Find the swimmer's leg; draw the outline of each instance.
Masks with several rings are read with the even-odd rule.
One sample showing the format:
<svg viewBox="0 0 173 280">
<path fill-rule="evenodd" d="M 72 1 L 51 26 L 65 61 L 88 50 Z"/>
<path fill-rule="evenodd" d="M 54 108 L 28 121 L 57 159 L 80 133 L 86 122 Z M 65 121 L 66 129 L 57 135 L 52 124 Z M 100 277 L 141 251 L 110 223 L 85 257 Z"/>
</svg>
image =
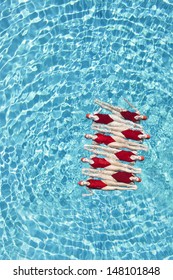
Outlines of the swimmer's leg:
<svg viewBox="0 0 173 280">
<path fill-rule="evenodd" d="M 116 148 L 114 149 L 118 149 L 127 148 L 127 150 L 129 146 L 128 143 L 127 143 L 123 141 L 121 142 L 113 142 L 109 144 L 109 148 L 110 146 L 112 149 Z M 122 140 L 124 140 L 123 137 Z"/>
<path fill-rule="evenodd" d="M 101 190 L 106 191 L 121 190 L 136 190 L 137 188 L 137 187 L 135 184 L 134 186 L 126 187 L 112 186 L 107 186 L 101 189 Z"/>
<path fill-rule="evenodd" d="M 141 173 L 141 168 L 136 168 L 132 167 L 134 166 L 128 165 L 130 167 L 127 168 L 128 172 L 137 173 Z"/>
<path fill-rule="evenodd" d="M 148 151 L 148 147 L 144 145 L 140 144 L 133 145 L 133 147 L 130 143 L 127 148 L 131 150 L 137 150 L 135 151 L 140 150 Z"/>
<path fill-rule="evenodd" d="M 90 168 L 83 168 L 82 170 L 82 174 L 88 176 L 95 177 L 99 176 L 100 177 L 101 176 L 101 172 L 97 170 Z"/>
<path fill-rule="evenodd" d="M 121 132 L 121 131 L 129 129 L 129 126 L 117 124 L 116 121 L 114 125 L 108 125 L 110 124 L 106 125 L 102 124 L 97 124 L 93 123 L 91 127 L 93 130 L 104 129 L 106 129 L 104 130 L 111 133 L 113 131 Z"/>
<path fill-rule="evenodd" d="M 124 168 L 114 165 L 110 165 L 106 167 L 105 166 L 104 170 L 108 170 L 109 171 L 114 172 L 117 171 L 115 172 L 120 171 L 126 171 L 126 168 Z"/>
<path fill-rule="evenodd" d="M 91 149 L 86 147 L 85 149 L 88 150 L 88 151 L 93 153 L 95 155 L 91 155 L 90 158 L 91 158 L 97 155 L 106 155 L 107 153 L 106 152 L 102 152 L 98 150 L 94 149 Z"/>
<path fill-rule="evenodd" d="M 137 168 L 133 167 L 132 166 L 128 164 L 124 164 L 119 162 L 118 161 L 116 165 L 116 161 L 115 164 L 115 165 L 119 167 L 119 169 L 124 169 L 124 171 L 136 173 L 141 173 L 141 168 Z M 114 167 L 114 163 L 112 162 L 111 163 Z"/>
<path fill-rule="evenodd" d="M 95 103 L 102 107 L 103 108 L 108 110 L 112 112 L 120 112 L 124 109 L 117 107 L 116 107 L 112 105 L 105 102 L 99 100 L 95 100 Z"/>
<path fill-rule="evenodd" d="M 115 153 L 120 151 L 121 150 L 110 148 L 111 147 L 106 147 L 99 145 L 89 145 L 85 144 L 84 147 L 86 150 L 92 149 L 95 150 L 95 149 L 98 150 L 98 149 L 108 152 Z"/>
<path fill-rule="evenodd" d="M 100 132 L 110 133 L 110 129 L 101 125 L 94 125 L 94 124 L 90 127 L 94 130 L 96 130 Z"/>
<path fill-rule="evenodd" d="M 116 120 L 115 120 L 107 125 L 107 126 L 111 128 L 114 127 L 123 126 L 126 128 L 123 130 L 128 129 L 140 130 L 142 131 L 143 129 L 141 125 L 137 125 L 137 124 L 126 120 L 120 119 L 120 120 L 118 119 Z"/>
<path fill-rule="evenodd" d="M 134 143 L 137 145 L 133 145 L 132 148 L 134 147 L 135 151 L 137 149 L 145 150 L 143 151 L 148 151 L 148 146 L 147 146 L 143 144 L 138 144 Z"/>
</svg>

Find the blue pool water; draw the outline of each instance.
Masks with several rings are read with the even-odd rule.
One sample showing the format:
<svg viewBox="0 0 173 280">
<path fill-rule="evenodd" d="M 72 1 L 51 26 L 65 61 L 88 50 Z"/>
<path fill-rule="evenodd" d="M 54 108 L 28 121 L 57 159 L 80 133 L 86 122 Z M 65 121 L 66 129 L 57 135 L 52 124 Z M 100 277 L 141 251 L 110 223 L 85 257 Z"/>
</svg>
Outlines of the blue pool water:
<svg viewBox="0 0 173 280">
<path fill-rule="evenodd" d="M 173 169 L 172 165 L 173 159 L 172 137 L 173 125 L 173 85 L 172 81 L 173 67 L 173 0 L 136 0 L 132 1 L 114 0 L 47 0 L 1 0 L 0 11 L 0 188 L 0 259 L 173 259 Z M 87 132 L 91 132 L 90 121 L 85 119 L 85 114 L 93 111 L 98 108 L 94 103 L 94 99 L 100 99 L 125 108 L 124 96 L 150 118 L 144 124 L 145 130 L 151 134 L 151 140 L 147 142 L 150 151 L 145 153 L 145 161 L 136 165 L 142 168 L 142 180 L 137 191 L 131 192 L 102 192 L 96 191 L 93 197 L 81 197 L 87 191 L 76 185 L 78 181 L 85 178 L 81 174 L 82 165 L 80 158 L 89 154 L 82 148 L 88 141 L 82 136 Z"/>
</svg>

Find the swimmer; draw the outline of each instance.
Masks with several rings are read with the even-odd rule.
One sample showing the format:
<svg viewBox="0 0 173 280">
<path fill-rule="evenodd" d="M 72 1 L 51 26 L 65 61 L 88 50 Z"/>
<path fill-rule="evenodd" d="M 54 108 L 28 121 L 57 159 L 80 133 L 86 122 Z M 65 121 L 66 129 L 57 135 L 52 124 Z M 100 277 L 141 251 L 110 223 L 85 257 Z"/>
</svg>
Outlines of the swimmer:
<svg viewBox="0 0 173 280">
<path fill-rule="evenodd" d="M 135 151 L 130 151 L 114 149 L 114 148 L 105 147 L 98 145 L 84 145 L 84 149 L 85 149 L 97 155 L 102 155 L 112 159 L 113 160 L 119 160 L 128 162 L 133 163 L 135 163 L 137 160 L 142 161 L 144 160 L 144 156 L 137 155 L 137 152 Z"/>
<path fill-rule="evenodd" d="M 120 127 L 118 128 L 109 128 L 105 126 L 105 127 L 98 125 L 92 125 L 92 129 L 96 130 L 100 132 L 109 133 L 113 134 L 115 136 L 124 138 L 139 141 L 141 141 L 145 139 L 150 139 L 150 135 L 149 134 L 145 134 L 143 131 L 137 130 L 128 129 L 124 130 L 125 129 Z"/>
<path fill-rule="evenodd" d="M 121 171 L 119 171 L 115 173 L 113 171 L 105 170 L 95 170 L 91 168 L 83 168 L 82 170 L 82 174 L 92 177 L 95 177 L 100 178 L 104 180 L 112 180 L 112 177 L 116 182 L 120 182 L 128 184 L 131 183 L 136 182 L 140 182 L 142 181 L 141 178 L 140 178 L 136 176 L 132 173 Z"/>
<path fill-rule="evenodd" d="M 142 126 L 138 124 L 134 124 L 133 122 L 122 121 L 122 119 L 116 115 L 114 114 L 108 115 L 110 114 L 103 114 L 96 113 L 92 114 L 86 114 L 86 116 L 88 119 L 92 119 L 95 123 L 108 125 L 109 123 L 109 126 L 114 127 L 120 126 L 120 125 L 124 127 L 124 129 L 128 129 L 129 127 L 131 128 L 135 128 L 142 129 Z"/>
<path fill-rule="evenodd" d="M 87 181 L 81 181 L 77 183 L 81 186 L 85 186 L 89 189 L 90 193 L 91 194 L 84 194 L 84 196 L 89 196 L 89 195 L 93 195 L 93 191 L 92 193 L 91 189 L 97 189 L 106 191 L 121 190 L 136 190 L 137 188 L 137 186 L 133 184 L 129 184 L 117 183 L 111 180 L 97 180 L 89 178 Z"/>
<path fill-rule="evenodd" d="M 84 145 L 84 149 L 85 149 L 97 155 L 101 155 L 105 156 L 114 160 L 117 159 L 115 160 L 127 161 L 125 162 L 135 163 L 137 160 L 142 161 L 144 160 L 144 156 L 137 155 L 137 152 L 135 151 L 131 151 L 115 149 L 114 148 L 106 147 L 98 145 Z"/>
<path fill-rule="evenodd" d="M 122 108 L 116 107 L 110 104 L 97 100 L 95 100 L 95 103 L 102 107 L 102 108 L 106 109 L 110 111 L 114 114 L 123 119 L 128 120 L 134 122 L 139 122 L 141 120 L 146 120 L 147 118 L 147 116 L 145 116 L 141 115 L 139 111 L 135 108 L 134 108 L 132 104 L 131 104 L 125 99 L 126 102 L 134 109 L 135 109 L 135 112 L 133 112 L 126 110 Z"/>
<path fill-rule="evenodd" d="M 147 151 L 148 149 L 148 147 L 142 144 L 140 144 L 133 142 L 127 141 L 124 139 L 120 137 L 116 137 L 103 134 L 99 133 L 98 133 L 94 135 L 88 134 L 87 134 L 84 136 L 88 139 L 92 139 L 95 143 L 100 144 L 104 144 L 110 147 L 115 148 L 126 148 L 132 150 L 143 150 Z"/>
<path fill-rule="evenodd" d="M 91 167 L 95 169 L 100 168 L 104 168 L 104 170 L 119 171 L 131 172 L 136 173 L 141 173 L 141 169 L 139 168 L 132 167 L 131 165 L 121 163 L 118 161 L 107 158 L 101 158 L 97 157 L 94 155 L 93 155 L 89 158 L 91 159 L 86 158 L 82 158 L 81 161 L 85 163 L 89 163 Z"/>
</svg>

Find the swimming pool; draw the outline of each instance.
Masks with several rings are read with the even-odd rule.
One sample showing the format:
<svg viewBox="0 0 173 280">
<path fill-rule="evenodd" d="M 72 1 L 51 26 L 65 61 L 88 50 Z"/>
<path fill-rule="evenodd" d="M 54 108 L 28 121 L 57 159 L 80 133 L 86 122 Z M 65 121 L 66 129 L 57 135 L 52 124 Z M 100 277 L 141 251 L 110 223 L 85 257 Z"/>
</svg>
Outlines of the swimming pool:
<svg viewBox="0 0 173 280">
<path fill-rule="evenodd" d="M 172 158 L 173 105 L 172 98 L 173 40 L 172 36 L 173 8 L 171 1 L 154 0 L 150 1 L 140 0 L 130 1 L 78 0 L 74 1 L 62 0 L 39 1 L 33 0 L 1 0 L 0 17 L 0 165 L 1 169 L 0 184 L 0 259 L 129 259 L 173 259 L 173 206 L 172 202 L 173 196 L 172 184 L 173 179 Z M 85 119 L 86 113 L 92 112 L 98 107 L 93 103 L 96 98 L 124 107 L 125 107 L 124 96 L 150 118 L 144 125 L 146 131 L 152 135 L 149 144 L 149 152 L 145 154 L 145 162 L 136 164 L 143 169 L 142 180 L 136 192 L 102 192 L 96 191 L 93 197 L 81 197 L 85 191 L 76 184 L 82 178 L 80 158 L 88 153 L 82 148 L 87 142 L 83 135 L 91 130 L 89 121 Z"/>
</svg>

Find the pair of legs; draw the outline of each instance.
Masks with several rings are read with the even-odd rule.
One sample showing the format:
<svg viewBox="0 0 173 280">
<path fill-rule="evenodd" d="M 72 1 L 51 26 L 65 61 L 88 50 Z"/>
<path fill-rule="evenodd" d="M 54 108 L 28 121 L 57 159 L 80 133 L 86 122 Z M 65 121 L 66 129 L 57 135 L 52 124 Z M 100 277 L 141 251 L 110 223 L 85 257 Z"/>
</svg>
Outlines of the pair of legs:
<svg viewBox="0 0 173 280">
<path fill-rule="evenodd" d="M 126 124 L 120 124 L 119 122 L 115 122 L 115 121 L 113 122 L 105 125 L 105 124 L 96 123 L 94 122 L 91 127 L 91 128 L 95 130 L 103 128 L 111 131 L 113 130 L 118 132 L 122 132 L 122 131 L 130 129 L 135 130 L 139 130 L 144 133 L 144 131 L 142 127 L 143 126 L 137 125 L 137 127 L 133 125 L 133 122 L 132 125 Z"/>
<path fill-rule="evenodd" d="M 121 149 L 111 148 L 107 146 L 107 147 L 96 144 L 94 145 L 95 144 L 89 145 L 85 144 L 84 147 L 87 150 L 94 153 L 98 153 L 98 149 L 99 150 L 103 151 L 103 156 L 104 155 L 110 154 L 110 156 L 114 159 L 114 155 L 113 158 L 112 155 L 121 151 Z M 134 154 L 137 155 L 137 151 L 133 151 Z M 105 153 L 106 151 L 106 154 L 104 154 Z"/>
<path fill-rule="evenodd" d="M 140 144 L 130 141 L 124 139 L 120 137 L 112 137 L 115 141 L 116 142 L 112 142 L 106 146 L 117 149 L 126 148 L 133 151 L 142 150 L 147 151 L 148 149 L 148 147 L 142 144 Z M 97 144 L 95 141 L 94 144 Z"/>
<path fill-rule="evenodd" d="M 117 107 L 102 101 L 96 99 L 95 102 L 97 104 L 101 107 L 112 112 L 113 113 L 117 113 L 118 112 L 119 113 L 125 109 L 118 107 Z"/>
<path fill-rule="evenodd" d="M 131 184 L 129 187 L 123 187 L 115 186 L 117 187 L 111 186 L 107 186 L 101 190 L 107 191 L 120 190 L 136 190 L 137 188 L 137 186 L 135 185 L 132 186 Z"/>
<path fill-rule="evenodd" d="M 114 185 L 114 183 L 111 183 L 111 185 L 107 185 L 107 186 L 101 189 L 98 190 L 107 191 L 122 190 L 120 191 L 127 190 L 137 190 L 137 186 L 135 185 L 130 185 L 129 183 L 129 186 L 120 187 L 120 185 Z M 88 188 L 89 194 L 82 194 L 82 196 L 92 196 L 94 194 L 91 188 L 87 187 L 86 186 L 87 190 Z"/>
</svg>

